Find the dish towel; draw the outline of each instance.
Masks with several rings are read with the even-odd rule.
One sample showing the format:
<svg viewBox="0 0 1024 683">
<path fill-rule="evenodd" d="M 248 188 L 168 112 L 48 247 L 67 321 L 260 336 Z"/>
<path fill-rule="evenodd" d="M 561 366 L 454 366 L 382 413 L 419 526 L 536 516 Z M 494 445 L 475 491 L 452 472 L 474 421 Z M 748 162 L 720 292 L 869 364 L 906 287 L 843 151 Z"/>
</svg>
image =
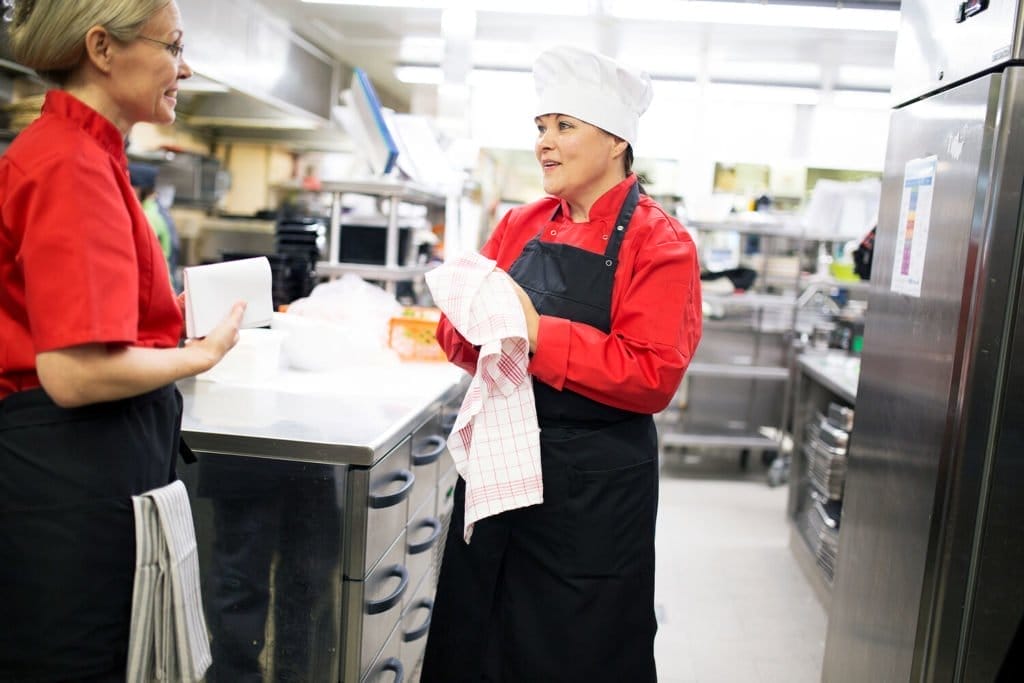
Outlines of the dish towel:
<svg viewBox="0 0 1024 683">
<path fill-rule="evenodd" d="M 428 272 L 426 280 L 436 304 L 465 339 L 480 348 L 478 364 L 448 440 L 448 445 L 458 472 L 466 482 L 464 541 L 470 543 L 474 522 L 508 510 L 543 503 L 543 486 L 541 473 L 539 431 L 531 378 L 527 371 L 529 346 L 525 317 L 509 277 L 496 269 L 495 261 L 473 253 L 455 258 Z"/>
<path fill-rule="evenodd" d="M 212 662 L 206 625 L 202 609 L 196 543 L 190 505 L 185 487 L 180 480 L 132 498 L 136 529 L 136 570 L 134 582 L 127 673 L 127 683 L 149 683 L 153 681 L 192 683 L 201 680 Z"/>
</svg>

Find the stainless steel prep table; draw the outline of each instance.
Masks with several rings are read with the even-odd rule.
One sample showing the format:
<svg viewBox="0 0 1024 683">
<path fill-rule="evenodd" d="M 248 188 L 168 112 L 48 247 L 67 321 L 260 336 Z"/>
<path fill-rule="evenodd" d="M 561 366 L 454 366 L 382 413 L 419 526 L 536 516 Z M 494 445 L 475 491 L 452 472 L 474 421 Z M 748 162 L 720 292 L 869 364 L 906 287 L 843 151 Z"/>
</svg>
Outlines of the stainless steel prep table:
<svg viewBox="0 0 1024 683">
<path fill-rule="evenodd" d="M 412 672 L 422 651 L 444 533 L 451 512 L 452 466 L 444 442 L 469 380 L 463 371 L 442 364 L 405 364 L 398 366 L 323 374 L 283 372 L 271 382 L 244 386 L 189 379 L 178 383 L 184 399 L 183 434 L 200 462 L 178 469 L 192 499 L 205 605 L 215 661 L 207 682 L 247 680 L 361 682 L 384 670 Z"/>
</svg>

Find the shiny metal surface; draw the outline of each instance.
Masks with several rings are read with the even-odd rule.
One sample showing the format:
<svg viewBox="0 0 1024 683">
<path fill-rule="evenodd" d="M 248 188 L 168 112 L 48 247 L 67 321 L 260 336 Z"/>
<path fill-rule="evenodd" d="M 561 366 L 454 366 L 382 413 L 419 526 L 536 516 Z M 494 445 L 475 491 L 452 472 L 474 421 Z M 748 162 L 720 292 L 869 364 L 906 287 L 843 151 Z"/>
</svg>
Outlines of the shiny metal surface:
<svg viewBox="0 0 1024 683">
<path fill-rule="evenodd" d="M 341 681 L 359 681 L 365 675 L 401 619 L 403 599 L 407 591 L 414 590 L 414 586 L 410 585 L 404 565 L 405 537 L 403 532 L 371 571 L 365 581 L 347 580 L 343 582 L 344 623 L 348 627 L 342 638 Z M 395 642 L 394 650 L 397 657 L 400 646 Z"/>
<path fill-rule="evenodd" d="M 961 1 L 947 2 L 931 0 L 904 0 L 901 4 L 901 24 L 896 45 L 895 64 L 896 71 L 892 91 L 894 103 L 901 104 L 917 99 L 937 90 L 950 87 L 977 74 L 1024 58 L 1024 16 L 1019 0 L 989 0 L 986 9 L 960 23 L 956 22 L 956 10 Z"/>
<path fill-rule="evenodd" d="M 1010 373 L 1007 346 L 1019 289 L 1021 183 L 1024 136 L 1019 130 L 1022 117 L 1021 68 L 986 75 L 893 112 L 891 123 L 853 434 L 823 674 L 826 681 L 988 680 L 965 669 L 971 643 L 970 600 L 978 573 L 979 535 L 991 534 L 981 514 L 993 467 L 992 439 L 999 434 L 996 408 Z M 920 298 L 890 292 L 906 161 L 938 156 L 926 261 Z M 1004 569 L 997 561 L 986 566 L 998 577 Z M 921 3 L 905 3 L 905 11 L 921 11 Z"/>
<path fill-rule="evenodd" d="M 410 513 L 410 520 L 406 529 L 406 541 L 405 564 L 409 572 L 411 586 L 417 586 L 426 577 L 431 575 L 436 549 L 441 542 L 442 523 L 436 514 L 436 504 L 437 490 L 435 486 L 429 500 L 424 501 L 419 509 Z M 407 606 L 412 597 L 411 592 L 403 602 L 403 608 Z"/>
<path fill-rule="evenodd" d="M 460 394 L 468 378 L 463 371 L 443 363 L 423 364 L 364 369 L 357 368 L 322 378 L 315 373 L 283 372 L 266 385 L 240 386 L 190 379 L 177 383 L 184 399 L 183 434 L 192 448 L 212 452 L 332 464 L 372 465 L 420 424 L 430 405 Z"/>
<path fill-rule="evenodd" d="M 348 479 L 346 514 L 346 528 L 349 533 L 345 546 L 344 569 L 346 579 L 363 579 L 380 558 L 393 544 L 395 539 L 406 527 L 408 516 L 408 501 L 410 492 L 415 485 L 415 477 L 408 468 L 411 439 L 407 439 L 371 468 L 350 468 Z"/>
<path fill-rule="evenodd" d="M 406 673 L 408 680 L 419 680 L 412 675 L 417 669 L 424 652 L 431 619 L 433 611 L 434 583 L 428 575 L 420 584 L 419 588 L 412 594 L 404 610 L 400 628 L 401 632 L 400 658 Z"/>
<path fill-rule="evenodd" d="M 236 683 L 242 680 L 270 680 L 288 683 L 338 680 L 342 626 L 342 589 L 343 497 L 348 467 L 279 461 L 197 452 L 198 464 L 177 469 L 188 490 L 196 533 L 204 610 L 211 635 L 214 664 L 206 676 L 207 683 Z"/>
</svg>

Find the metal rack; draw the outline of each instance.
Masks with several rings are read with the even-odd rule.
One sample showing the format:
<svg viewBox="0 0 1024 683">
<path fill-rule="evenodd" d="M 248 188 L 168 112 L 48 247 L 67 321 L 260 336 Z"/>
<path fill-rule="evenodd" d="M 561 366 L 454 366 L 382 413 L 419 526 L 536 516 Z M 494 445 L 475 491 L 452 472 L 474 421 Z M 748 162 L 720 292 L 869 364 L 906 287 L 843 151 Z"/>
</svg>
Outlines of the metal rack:
<svg viewBox="0 0 1024 683">
<path fill-rule="evenodd" d="M 759 272 L 753 290 L 734 294 L 704 294 L 704 302 L 720 310 L 720 316 L 704 320 L 704 336 L 678 395 L 671 406 L 659 416 L 661 448 L 716 450 L 738 453 L 741 465 L 746 466 L 750 453 L 761 453 L 763 460 L 778 451 L 788 418 L 790 383 L 791 341 L 797 320 L 800 268 L 791 279 L 787 278 L 779 292 L 769 288 L 781 281 L 765 278 L 765 272 Z M 711 223 L 690 221 L 688 227 L 700 233 L 734 231 L 743 236 L 761 236 L 766 272 L 769 258 L 781 255 L 775 245 L 781 243 L 799 255 L 804 251 L 804 229 L 792 220 L 753 222 L 737 220 Z"/>
<path fill-rule="evenodd" d="M 384 282 L 387 290 L 393 292 L 396 282 L 421 277 L 432 266 L 415 264 L 399 265 L 399 206 L 401 202 L 445 209 L 447 202 L 447 196 L 434 190 L 409 182 L 390 180 L 355 181 L 324 182 L 319 191 L 331 194 L 331 210 L 329 236 L 328 260 L 316 263 L 316 275 L 324 277 L 339 277 L 347 273 L 353 273 L 365 279 Z M 342 220 L 342 197 L 346 194 L 361 194 L 389 200 L 386 229 L 386 244 L 384 264 L 380 265 L 341 262 L 339 256 L 341 235 L 344 228 Z M 288 189 L 301 189 L 297 185 Z"/>
</svg>

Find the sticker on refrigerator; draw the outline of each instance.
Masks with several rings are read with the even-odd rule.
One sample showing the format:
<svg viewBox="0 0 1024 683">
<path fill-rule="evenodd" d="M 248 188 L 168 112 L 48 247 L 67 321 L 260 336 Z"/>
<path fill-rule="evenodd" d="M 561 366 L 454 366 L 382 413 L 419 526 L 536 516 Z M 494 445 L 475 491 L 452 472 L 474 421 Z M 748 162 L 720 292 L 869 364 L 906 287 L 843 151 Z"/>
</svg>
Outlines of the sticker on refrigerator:
<svg viewBox="0 0 1024 683">
<path fill-rule="evenodd" d="M 900 208 L 900 213 L 891 286 L 891 291 L 916 297 L 920 297 L 929 231 L 937 157 L 931 156 L 926 158 L 911 160 L 906 164 Z"/>
</svg>

